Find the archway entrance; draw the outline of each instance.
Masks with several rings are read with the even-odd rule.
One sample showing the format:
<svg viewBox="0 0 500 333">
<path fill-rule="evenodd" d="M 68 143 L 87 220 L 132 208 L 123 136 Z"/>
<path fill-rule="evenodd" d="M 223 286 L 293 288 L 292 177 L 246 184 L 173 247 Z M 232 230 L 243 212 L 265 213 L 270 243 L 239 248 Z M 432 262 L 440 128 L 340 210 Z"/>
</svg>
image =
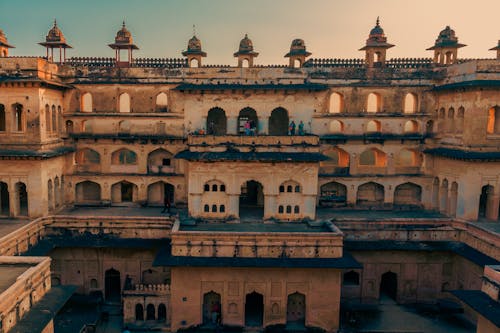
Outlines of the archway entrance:
<svg viewBox="0 0 500 333">
<path fill-rule="evenodd" d="M 253 109 L 248 107 L 243 109 L 239 112 L 238 122 L 238 126 L 237 131 L 239 135 L 254 135 L 257 133 L 258 125 L 258 119 L 256 111 Z M 245 128 L 245 125 L 248 121 L 249 123 L 248 129 Z"/>
<path fill-rule="evenodd" d="M 262 219 L 264 212 L 264 201 L 263 186 L 258 182 L 252 180 L 244 183 L 241 188 L 240 199 L 240 205 L 239 209 L 240 213 L 240 219 L 253 217 L 258 219 Z"/>
<path fill-rule="evenodd" d="M 297 292 L 288 296 L 287 307 L 287 325 L 299 326 L 301 327 L 305 326 L 305 312 L 306 308 L 305 299 L 305 295 Z"/>
<path fill-rule="evenodd" d="M 280 107 L 273 110 L 269 119 L 269 135 L 278 135 L 283 136 L 288 134 L 289 119 L 287 110 Z"/>
<path fill-rule="evenodd" d="M 141 304 L 136 304 L 135 309 L 135 319 L 136 321 L 140 321 L 144 320 L 144 314 L 143 305 Z"/>
<path fill-rule="evenodd" d="M 27 186 L 23 183 L 17 183 L 16 186 L 16 191 L 18 198 L 18 209 L 19 215 L 24 216 L 28 216 L 28 195 L 26 187 Z"/>
<path fill-rule="evenodd" d="M 8 186 L 6 183 L 0 182 L 0 215 L 4 216 L 8 216 L 10 215 L 9 198 Z"/>
<path fill-rule="evenodd" d="M 498 216 L 494 216 L 494 211 L 493 206 L 494 202 L 492 199 L 494 191 L 494 187 L 490 185 L 486 185 L 482 187 L 481 192 L 479 203 L 479 214 L 478 214 L 480 218 L 485 218 L 491 220 L 496 220 Z"/>
<path fill-rule="evenodd" d="M 220 108 L 213 108 L 209 110 L 207 117 L 207 124 L 206 128 L 207 130 L 207 134 L 212 135 L 225 135 L 227 132 L 227 120 L 226 115 L 224 110 Z"/>
<path fill-rule="evenodd" d="M 171 184 L 160 181 L 148 186 L 148 205 L 153 206 L 164 206 L 164 198 L 168 197 L 170 202 L 172 206 L 174 202 L 175 187 Z"/>
<path fill-rule="evenodd" d="M 133 185 L 130 183 L 126 182 L 122 182 L 121 185 L 121 194 L 122 202 L 132 202 L 133 200 Z"/>
<path fill-rule="evenodd" d="M 387 272 L 382 275 L 381 279 L 380 288 L 380 299 L 384 296 L 390 297 L 392 299 L 396 301 L 397 299 L 397 274 L 393 272 Z"/>
<path fill-rule="evenodd" d="M 106 301 L 111 302 L 119 302 L 121 298 L 121 285 L 120 272 L 112 268 L 105 272 L 105 297 Z"/>
<path fill-rule="evenodd" d="M 203 324 L 205 325 L 216 324 L 218 316 L 220 316 L 221 312 L 221 299 L 220 294 L 210 291 L 212 292 L 205 293 L 203 297 Z"/>
<path fill-rule="evenodd" d="M 263 325 L 263 318 L 264 310 L 263 295 L 255 292 L 246 295 L 245 304 L 245 326 L 259 327 Z"/>
</svg>

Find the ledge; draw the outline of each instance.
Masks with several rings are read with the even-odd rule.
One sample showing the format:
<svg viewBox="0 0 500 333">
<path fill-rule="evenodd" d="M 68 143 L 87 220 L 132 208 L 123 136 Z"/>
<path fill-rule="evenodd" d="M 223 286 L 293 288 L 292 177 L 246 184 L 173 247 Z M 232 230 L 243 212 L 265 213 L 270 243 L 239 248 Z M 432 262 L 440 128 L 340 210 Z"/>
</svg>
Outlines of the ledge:
<svg viewBox="0 0 500 333">
<path fill-rule="evenodd" d="M 327 157 L 320 153 L 286 152 L 241 152 L 237 151 L 215 152 L 194 152 L 186 150 L 175 155 L 174 158 L 183 159 L 191 161 L 247 161 L 270 162 L 298 162 L 313 163 L 327 160 Z"/>
<path fill-rule="evenodd" d="M 496 161 L 500 160 L 500 151 L 487 152 L 479 151 L 467 151 L 463 150 L 440 147 L 436 148 L 425 149 L 423 152 L 427 154 L 455 159 L 466 160 L 489 161 Z"/>
<path fill-rule="evenodd" d="M 492 299 L 485 293 L 481 291 L 477 290 L 454 290 L 456 291 L 451 291 L 451 293 L 478 313 L 494 324 L 497 328 L 500 327 L 500 303 Z"/>
</svg>

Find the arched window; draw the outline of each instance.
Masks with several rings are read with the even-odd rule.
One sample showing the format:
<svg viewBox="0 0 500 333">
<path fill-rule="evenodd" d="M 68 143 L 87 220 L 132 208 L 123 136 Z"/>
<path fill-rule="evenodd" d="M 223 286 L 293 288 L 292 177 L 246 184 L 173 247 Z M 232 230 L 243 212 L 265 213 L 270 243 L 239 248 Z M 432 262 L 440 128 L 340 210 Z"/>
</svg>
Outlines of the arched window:
<svg viewBox="0 0 500 333">
<path fill-rule="evenodd" d="M 144 312 L 143 305 L 141 304 L 136 304 L 135 309 L 135 320 L 138 321 L 143 321 L 144 319 Z"/>
<path fill-rule="evenodd" d="M 218 188 L 217 184 L 213 184 L 212 186 L 212 190 L 213 192 L 217 192 Z"/>
<path fill-rule="evenodd" d="M 463 106 L 461 106 L 457 111 L 456 119 L 457 117 L 456 124 L 456 130 L 458 133 L 462 133 L 463 132 L 464 124 L 464 116 L 465 110 Z"/>
<path fill-rule="evenodd" d="M 341 121 L 335 120 L 334 120 L 330 122 L 330 133 L 343 133 L 344 131 L 344 125 Z"/>
<path fill-rule="evenodd" d="M 94 182 L 90 181 L 84 181 L 77 184 L 75 189 L 76 195 L 76 202 L 81 203 L 95 203 L 101 201 L 101 189 L 100 185 Z"/>
<path fill-rule="evenodd" d="M 210 191 L 210 185 L 209 184 L 205 184 L 204 187 L 204 191 L 206 192 Z"/>
<path fill-rule="evenodd" d="M 344 105 L 343 100 L 343 96 L 340 94 L 335 92 L 330 95 L 330 102 L 329 113 L 340 113 L 343 111 Z"/>
<path fill-rule="evenodd" d="M 215 205 L 212 205 L 212 212 L 217 212 L 217 205 L 213 204 Z"/>
<path fill-rule="evenodd" d="M 291 214 L 292 212 L 292 207 L 289 205 L 287 205 L 286 208 L 286 212 L 287 214 Z"/>
<path fill-rule="evenodd" d="M 52 105 L 51 111 L 51 131 L 53 132 L 57 132 L 58 129 L 57 124 L 57 116 L 56 109 L 55 105 Z"/>
<path fill-rule="evenodd" d="M 375 93 L 370 93 L 367 98 L 367 109 L 366 107 L 367 112 L 372 113 L 380 112 L 381 110 L 381 98 L 379 94 Z"/>
<path fill-rule="evenodd" d="M 84 112 L 91 112 L 93 111 L 93 107 L 92 96 L 90 93 L 84 93 L 81 98 L 81 111 Z"/>
<path fill-rule="evenodd" d="M 280 205 L 278 208 L 278 212 L 279 214 L 283 214 L 284 213 L 284 209 L 283 205 Z"/>
<path fill-rule="evenodd" d="M 92 120 L 84 120 L 82 123 L 82 131 L 85 133 L 91 133 L 92 131 Z"/>
<path fill-rule="evenodd" d="M 409 182 L 396 186 L 394 193 L 394 205 L 404 205 L 421 206 L 421 196 L 422 190 L 420 185 Z"/>
<path fill-rule="evenodd" d="M 16 103 L 13 105 L 14 109 L 14 126 L 13 126 L 15 131 L 19 131 L 20 132 L 24 130 L 24 124 L 23 105 L 19 104 L 20 103 Z"/>
<path fill-rule="evenodd" d="M 386 165 L 386 154 L 383 152 L 375 148 L 371 148 L 373 149 L 368 149 L 359 155 L 359 165 L 366 166 L 373 166 L 382 167 Z"/>
<path fill-rule="evenodd" d="M 47 103 L 45 106 L 45 121 L 46 131 L 47 133 L 51 132 L 51 114 L 50 107 Z"/>
<path fill-rule="evenodd" d="M 269 120 L 269 135 L 283 136 L 288 134 L 289 120 L 288 111 L 282 107 L 278 107 L 272 111 Z"/>
<path fill-rule="evenodd" d="M 419 164 L 418 161 L 418 156 L 416 152 L 411 150 L 406 149 L 402 149 L 397 156 L 396 163 L 399 166 L 414 166 Z"/>
<path fill-rule="evenodd" d="M 295 214 L 299 214 L 300 213 L 300 209 L 298 205 L 294 206 L 294 212 Z"/>
<path fill-rule="evenodd" d="M 100 157 L 99 153 L 94 150 L 90 149 L 86 148 L 88 149 L 83 149 L 78 151 L 76 154 L 76 163 L 85 165 L 86 164 L 99 164 L 100 162 Z"/>
<path fill-rule="evenodd" d="M 166 308 L 165 304 L 161 303 L 160 303 L 158 307 L 158 315 L 157 319 L 160 321 L 164 321 L 166 320 L 166 316 L 167 312 L 166 313 Z"/>
<path fill-rule="evenodd" d="M 192 58 L 190 62 L 189 68 L 190 67 L 194 68 L 199 67 L 199 63 L 198 59 L 194 58 Z"/>
<path fill-rule="evenodd" d="M 6 131 L 6 119 L 5 108 L 3 104 L 0 104 L 0 131 Z"/>
<path fill-rule="evenodd" d="M 168 98 L 166 93 L 162 92 L 156 96 L 156 111 L 159 112 L 167 112 L 168 110 Z"/>
<path fill-rule="evenodd" d="M 292 189 L 294 188 L 290 185 L 287 186 L 287 191 L 288 193 L 292 193 L 294 191 Z"/>
<path fill-rule="evenodd" d="M 279 192 L 281 193 L 285 192 L 285 188 L 282 184 L 279 188 Z"/>
<path fill-rule="evenodd" d="M 121 149 L 117 151 L 115 151 L 112 155 L 112 164 L 137 164 L 137 157 L 136 153 L 130 150 L 126 149 Z"/>
<path fill-rule="evenodd" d="M 294 181 L 293 181 L 290 180 L 285 182 L 279 186 L 279 191 L 280 193 L 284 193 L 286 189 L 286 193 L 300 193 L 302 189 L 300 184 Z"/>
<path fill-rule="evenodd" d="M 497 106 L 490 108 L 488 112 L 487 133 L 491 134 L 496 133 L 500 133 L 500 106 Z"/>
<path fill-rule="evenodd" d="M 446 123 L 446 131 L 450 133 L 454 132 L 455 128 L 455 111 L 453 107 L 450 107 L 448 111 L 447 117 L 448 119 Z"/>
<path fill-rule="evenodd" d="M 367 205 L 372 206 L 370 205 L 378 206 L 382 205 L 384 202 L 385 191 L 383 186 L 377 183 L 373 182 L 370 182 L 363 184 L 358 187 L 357 196 L 357 205 Z"/>
<path fill-rule="evenodd" d="M 207 130 L 207 134 L 212 135 L 225 135 L 227 132 L 227 118 L 224 110 L 220 108 L 216 107 L 208 111 L 206 128 Z"/>
<path fill-rule="evenodd" d="M 413 133 L 418 132 L 418 124 L 416 121 L 412 120 L 408 121 L 404 124 L 404 133 Z"/>
<path fill-rule="evenodd" d="M 417 99 L 416 95 L 411 93 L 407 93 L 404 100 L 404 113 L 415 113 L 417 109 Z"/>
<path fill-rule="evenodd" d="M 358 273 L 354 271 L 350 271 L 343 274 L 343 285 L 359 285 L 360 283 L 359 273 Z"/>
<path fill-rule="evenodd" d="M 204 212 L 209 212 L 210 210 L 210 208 L 208 204 L 205 204 L 204 207 Z"/>
<path fill-rule="evenodd" d="M 61 106 L 58 106 L 57 109 L 57 125 L 58 123 L 57 130 L 59 132 L 63 132 L 64 128 L 63 118 L 62 114 L 62 110 Z"/>
<path fill-rule="evenodd" d="M 224 213 L 225 211 L 225 205 L 220 205 L 219 210 L 219 212 Z"/>
<path fill-rule="evenodd" d="M 146 320 L 155 320 L 155 315 L 156 313 L 155 308 L 153 304 L 148 304 L 146 308 Z"/>
<path fill-rule="evenodd" d="M 381 130 L 381 124 L 379 121 L 375 120 L 372 120 L 368 122 L 366 126 L 366 132 L 369 133 L 380 132 Z"/>
<path fill-rule="evenodd" d="M 130 97 L 128 93 L 122 93 L 119 97 L 119 112 L 122 113 L 130 113 L 131 110 L 130 105 Z"/>
<path fill-rule="evenodd" d="M 119 133 L 130 133 L 131 127 L 131 122 L 127 120 L 121 120 L 118 125 Z"/>
</svg>

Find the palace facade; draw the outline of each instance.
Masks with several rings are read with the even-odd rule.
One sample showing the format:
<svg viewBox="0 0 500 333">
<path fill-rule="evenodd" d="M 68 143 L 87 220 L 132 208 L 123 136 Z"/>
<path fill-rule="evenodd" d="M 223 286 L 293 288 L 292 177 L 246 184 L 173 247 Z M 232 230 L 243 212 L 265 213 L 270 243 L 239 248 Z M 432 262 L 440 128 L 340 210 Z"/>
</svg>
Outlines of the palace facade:
<svg viewBox="0 0 500 333">
<path fill-rule="evenodd" d="M 0 238 L 0 265 L 11 265 L 15 255 L 37 256 L 26 264 L 43 262 L 43 278 L 43 294 L 25 301 L 0 303 L 0 332 L 36 330 L 29 321 L 43 295 L 61 294 L 64 302 L 72 292 L 101 296 L 105 302 L 121 307 L 125 327 L 178 330 L 199 326 L 211 327 L 215 314 L 223 325 L 262 328 L 278 325 L 295 325 L 335 332 L 341 327 L 341 312 L 353 311 L 387 296 L 399 303 L 432 303 L 455 294 L 480 332 L 499 332 L 498 315 L 500 202 L 500 42 L 494 48 L 496 59 L 460 59 L 457 50 L 463 46 L 450 26 L 440 32 L 431 50 L 431 58 L 388 59 L 390 44 L 378 20 L 362 48 L 364 59 L 312 59 L 302 39 L 292 40 L 286 65 L 259 65 L 252 41 L 245 34 L 235 55 L 237 66 L 203 65 L 206 55 L 197 36 L 191 37 L 181 59 L 134 58 L 133 51 L 139 49 L 124 23 L 110 47 L 116 52 L 113 58 L 65 57 L 69 45 L 56 21 L 41 44 L 47 51 L 45 57 L 8 56 L 11 46 L 0 30 L 0 225 L 31 221 Z M 493 302 L 494 316 L 473 302 L 482 300 Z M 52 316 L 38 322 L 43 332 L 52 332 Z M 52 259 L 49 272 L 43 257 Z"/>
</svg>

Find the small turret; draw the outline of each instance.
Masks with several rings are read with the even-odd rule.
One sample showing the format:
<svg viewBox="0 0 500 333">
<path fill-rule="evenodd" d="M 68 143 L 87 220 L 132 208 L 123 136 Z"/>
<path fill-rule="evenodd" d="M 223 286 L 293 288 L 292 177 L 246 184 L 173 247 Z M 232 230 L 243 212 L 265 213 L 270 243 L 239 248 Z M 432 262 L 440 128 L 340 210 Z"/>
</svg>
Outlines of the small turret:
<svg viewBox="0 0 500 333">
<path fill-rule="evenodd" d="M 364 47 L 361 48 L 360 51 L 365 51 L 365 60 L 368 67 L 384 66 L 386 61 L 386 55 L 387 49 L 394 47 L 394 45 L 387 43 L 387 38 L 385 35 L 384 31 L 380 25 L 379 17 L 377 17 L 376 23 L 375 27 L 371 30 L 368 38 Z"/>
<path fill-rule="evenodd" d="M 130 31 L 126 28 L 125 21 L 123 21 L 122 27 L 117 33 L 115 39 L 115 43 L 107 45 L 111 48 L 115 50 L 115 61 L 117 67 L 128 67 L 132 63 L 133 59 L 133 50 L 138 50 L 139 48 L 133 43 L 133 39 Z M 127 61 L 121 61 L 120 56 L 120 50 L 127 50 Z"/>
<path fill-rule="evenodd" d="M 296 62 L 298 62 L 298 66 L 296 67 L 302 67 L 304 63 L 306 58 L 311 55 L 311 53 L 306 51 L 306 48 L 304 40 L 300 39 L 294 39 L 291 44 L 290 51 L 284 56 L 289 58 L 290 61 L 288 66 L 292 68 L 295 67 Z"/>
<path fill-rule="evenodd" d="M 500 41 L 499 39 L 497 46 L 494 47 L 488 50 L 495 51 L 496 49 L 497 53 L 497 60 L 500 60 Z"/>
<path fill-rule="evenodd" d="M 434 45 L 426 50 L 434 50 L 434 62 L 438 64 L 445 65 L 449 65 L 457 62 L 457 58 L 458 48 L 461 48 L 467 45 L 458 43 L 458 39 L 455 34 L 455 31 L 448 26 L 440 32 L 438 37 Z"/>
<path fill-rule="evenodd" d="M 207 56 L 206 52 L 202 51 L 201 41 L 195 36 L 197 35 L 193 35 L 193 36 L 188 42 L 188 44 L 187 51 L 182 52 L 183 56 L 187 57 L 189 67 L 193 67 L 192 64 L 192 60 L 196 60 L 197 64 L 197 68 L 202 66 L 201 62 L 202 58 Z"/>
<path fill-rule="evenodd" d="M 0 57 L 7 57 L 8 55 L 8 49 L 11 48 L 16 48 L 8 43 L 7 39 L 3 31 L 0 28 Z"/>
<path fill-rule="evenodd" d="M 66 48 L 72 48 L 66 41 L 65 36 L 57 25 L 57 22 L 54 18 L 54 23 L 53 27 L 49 31 L 47 35 L 46 34 L 45 42 L 38 43 L 46 48 L 46 56 L 49 61 L 54 61 L 54 49 L 59 49 L 59 63 L 64 63 L 66 59 Z"/>
<path fill-rule="evenodd" d="M 253 48 L 253 44 L 251 40 L 249 39 L 247 34 L 245 34 L 245 37 L 240 41 L 239 48 L 238 52 L 234 53 L 234 57 L 238 57 L 238 67 L 243 67 L 243 64 L 245 60 L 248 62 L 248 67 L 252 67 L 253 65 L 253 59 L 259 55 L 259 53 L 255 52 Z"/>
</svg>

